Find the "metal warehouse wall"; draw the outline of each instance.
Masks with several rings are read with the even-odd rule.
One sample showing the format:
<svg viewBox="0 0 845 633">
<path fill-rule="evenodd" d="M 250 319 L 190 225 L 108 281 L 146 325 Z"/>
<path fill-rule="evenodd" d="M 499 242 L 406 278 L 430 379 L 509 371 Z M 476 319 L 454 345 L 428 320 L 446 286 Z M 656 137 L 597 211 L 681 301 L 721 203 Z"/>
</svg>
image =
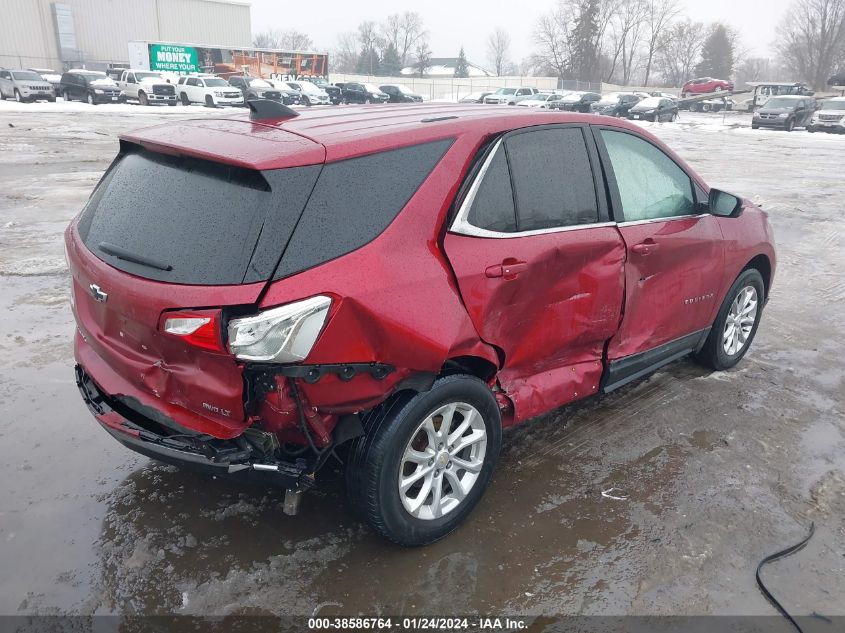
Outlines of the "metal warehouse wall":
<svg viewBox="0 0 845 633">
<path fill-rule="evenodd" d="M 84 62 L 91 68 L 111 62 L 128 62 L 127 42 L 131 40 L 155 40 L 179 43 L 200 43 L 227 46 L 251 46 L 250 4 L 236 0 L 58 0 L 72 8 L 77 44 Z M 48 67 L 61 70 L 52 9 L 53 0 L 0 0 L 0 67 Z"/>
</svg>

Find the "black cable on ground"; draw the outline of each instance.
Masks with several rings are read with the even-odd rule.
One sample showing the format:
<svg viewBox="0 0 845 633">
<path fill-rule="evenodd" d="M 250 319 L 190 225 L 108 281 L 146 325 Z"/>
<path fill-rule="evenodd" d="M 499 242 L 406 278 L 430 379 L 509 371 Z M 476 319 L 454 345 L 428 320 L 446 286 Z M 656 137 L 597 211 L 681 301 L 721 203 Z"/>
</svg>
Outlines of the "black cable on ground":
<svg viewBox="0 0 845 633">
<path fill-rule="evenodd" d="M 815 528 L 814 521 L 810 526 L 808 535 L 800 542 L 766 557 L 758 565 L 756 571 L 756 580 L 760 589 L 769 602 L 776 608 L 778 612 L 788 620 L 795 628 L 800 633 L 804 633 L 801 627 L 764 585 L 760 575 L 761 569 L 767 564 L 788 556 L 797 552 L 804 548 L 814 534 Z"/>
</svg>

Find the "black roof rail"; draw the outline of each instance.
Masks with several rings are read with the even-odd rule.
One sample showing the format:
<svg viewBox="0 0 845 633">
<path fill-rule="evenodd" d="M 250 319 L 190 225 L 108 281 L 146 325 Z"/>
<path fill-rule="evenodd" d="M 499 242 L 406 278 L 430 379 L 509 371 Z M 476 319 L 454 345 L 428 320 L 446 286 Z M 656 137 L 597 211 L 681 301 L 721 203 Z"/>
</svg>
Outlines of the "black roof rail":
<svg viewBox="0 0 845 633">
<path fill-rule="evenodd" d="M 250 112 L 249 120 L 268 120 L 284 118 L 291 118 L 299 116 L 299 112 L 277 101 L 266 99 L 252 99 L 247 102 Z"/>
</svg>

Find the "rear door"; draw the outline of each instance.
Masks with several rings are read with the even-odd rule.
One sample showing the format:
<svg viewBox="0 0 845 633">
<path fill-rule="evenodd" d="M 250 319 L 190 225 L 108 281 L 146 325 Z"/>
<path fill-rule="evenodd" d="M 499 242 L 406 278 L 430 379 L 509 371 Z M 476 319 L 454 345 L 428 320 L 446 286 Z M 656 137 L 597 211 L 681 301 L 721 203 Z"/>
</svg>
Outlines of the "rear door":
<svg viewBox="0 0 845 633">
<path fill-rule="evenodd" d="M 683 347 L 685 338 L 710 326 L 718 299 L 716 293 L 722 278 L 723 262 L 722 235 L 715 217 L 704 211 L 699 202 L 705 197 L 681 166 L 658 146 L 635 132 L 617 128 L 596 127 L 596 136 L 607 176 L 614 216 L 627 248 L 625 309 L 621 327 L 608 346 L 609 361 L 676 344 Z"/>
<path fill-rule="evenodd" d="M 498 348 L 504 365 L 498 376 L 504 389 L 515 403 L 517 418 L 524 419 L 595 391 L 601 375 L 603 347 L 618 327 L 623 296 L 624 245 L 614 225 L 609 222 L 603 190 L 594 177 L 598 159 L 587 128 L 578 124 L 533 127 L 509 133 L 491 145 L 459 201 L 459 208 L 444 241 L 445 251 L 455 273 L 463 300 L 480 338 Z"/>
</svg>

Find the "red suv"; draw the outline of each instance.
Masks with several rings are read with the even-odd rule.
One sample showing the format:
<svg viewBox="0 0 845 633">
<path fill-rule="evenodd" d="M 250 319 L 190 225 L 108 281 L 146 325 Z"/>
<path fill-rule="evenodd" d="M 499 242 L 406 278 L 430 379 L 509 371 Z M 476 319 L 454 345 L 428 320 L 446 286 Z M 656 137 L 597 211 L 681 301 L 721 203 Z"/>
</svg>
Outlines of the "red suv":
<svg viewBox="0 0 845 633">
<path fill-rule="evenodd" d="M 119 442 L 154 459 L 236 476 L 255 477 L 288 488 L 290 508 L 332 454 L 344 461 L 350 503 L 379 533 L 403 545 L 425 544 L 448 534 L 469 514 L 489 483 L 506 428 L 581 398 L 609 392 L 689 353 L 715 369 L 730 368 L 745 355 L 759 324 L 775 268 L 773 237 L 765 214 L 750 202 L 708 187 L 682 160 L 649 133 L 624 121 L 591 115 L 435 105 L 371 107 L 297 115 L 283 105 L 252 102 L 253 114 L 170 123 L 123 136 L 119 154 L 65 235 L 73 281 L 76 375 L 81 393 L 100 424 Z"/>
<path fill-rule="evenodd" d="M 685 96 L 699 94 L 705 94 L 720 91 L 733 91 L 735 85 L 730 81 L 705 77 L 690 80 L 683 85 L 681 92 L 682 97 Z"/>
</svg>

